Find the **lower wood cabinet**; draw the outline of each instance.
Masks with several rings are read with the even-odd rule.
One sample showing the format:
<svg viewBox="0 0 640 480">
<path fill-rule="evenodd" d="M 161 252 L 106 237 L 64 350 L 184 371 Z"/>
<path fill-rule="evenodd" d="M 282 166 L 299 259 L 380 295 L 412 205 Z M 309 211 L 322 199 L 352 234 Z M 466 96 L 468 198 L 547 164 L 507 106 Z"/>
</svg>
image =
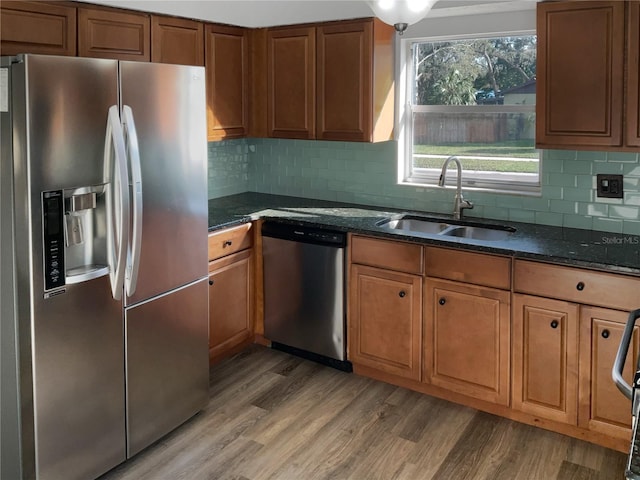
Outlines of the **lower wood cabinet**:
<svg viewBox="0 0 640 480">
<path fill-rule="evenodd" d="M 612 379 L 612 368 L 627 318 L 628 312 L 592 307 L 582 307 L 580 315 L 580 380 L 579 425 L 592 431 L 600 432 L 610 436 L 630 440 L 631 436 L 631 402 L 618 390 Z M 623 374 L 628 383 L 632 384 L 640 346 L 640 327 L 635 326 Z"/>
<path fill-rule="evenodd" d="M 519 294 L 513 294 L 512 377 L 512 408 L 535 416 L 577 426 L 578 384 L 578 324 L 579 306 L 569 302 Z"/>
<path fill-rule="evenodd" d="M 420 380 L 421 343 L 422 335 L 422 280 L 420 276 L 361 265 L 352 265 L 350 285 L 350 306 L 349 355 L 352 362 L 373 368 L 388 373 L 415 380 Z"/>
<path fill-rule="evenodd" d="M 424 381 L 451 391 L 494 403 L 509 405 L 510 292 L 501 290 L 449 281 L 427 278 L 425 285 Z"/>
<path fill-rule="evenodd" d="M 251 222 L 231 228 L 216 231 L 209 234 L 208 239 L 209 273 L 209 352 L 210 362 L 213 363 L 236 352 L 253 341 L 254 329 L 253 321 L 254 297 L 254 252 L 253 245 L 254 229 Z"/>
<path fill-rule="evenodd" d="M 211 262 L 209 268 L 209 343 L 210 361 L 214 361 L 222 357 L 235 347 L 242 345 L 252 340 L 253 335 L 252 316 L 252 250 L 245 250 Z"/>
</svg>

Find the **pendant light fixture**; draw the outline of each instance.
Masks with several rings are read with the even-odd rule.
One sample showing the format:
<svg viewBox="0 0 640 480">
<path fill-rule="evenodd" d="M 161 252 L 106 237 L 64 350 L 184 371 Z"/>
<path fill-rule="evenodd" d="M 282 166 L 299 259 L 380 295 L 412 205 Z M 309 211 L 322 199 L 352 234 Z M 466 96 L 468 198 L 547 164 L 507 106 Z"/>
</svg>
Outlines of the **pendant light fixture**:
<svg viewBox="0 0 640 480">
<path fill-rule="evenodd" d="M 393 25 L 401 36 L 408 26 L 413 24 L 421 20 L 425 17 L 437 0 L 376 0 L 367 2 L 377 17 L 386 24 Z"/>
</svg>

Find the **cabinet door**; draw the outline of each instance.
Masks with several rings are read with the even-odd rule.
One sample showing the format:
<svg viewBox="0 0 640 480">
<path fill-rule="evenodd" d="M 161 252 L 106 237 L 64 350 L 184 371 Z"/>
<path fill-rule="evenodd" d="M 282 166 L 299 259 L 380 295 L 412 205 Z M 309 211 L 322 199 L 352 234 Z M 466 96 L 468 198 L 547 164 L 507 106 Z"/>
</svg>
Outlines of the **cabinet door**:
<svg viewBox="0 0 640 480">
<path fill-rule="evenodd" d="M 350 299 L 349 357 L 352 362 L 377 369 L 381 371 L 415 380 L 420 380 L 421 332 L 422 279 L 418 276 L 358 265 L 353 265 L 351 270 Z"/>
<path fill-rule="evenodd" d="M 172 17 L 154 16 L 152 17 L 151 40 L 151 58 L 153 62 L 188 65 L 204 66 L 204 25 L 200 22 Z"/>
<path fill-rule="evenodd" d="M 425 372 L 423 380 L 443 388 L 483 400 L 504 405 L 509 404 L 510 312 L 510 292 L 428 278 L 425 284 L 425 339 L 424 346 Z"/>
<path fill-rule="evenodd" d="M 627 66 L 627 119 L 626 142 L 628 146 L 640 146 L 640 1 L 629 1 L 628 22 Z"/>
<path fill-rule="evenodd" d="M 212 362 L 221 357 L 235 347 L 249 341 L 253 335 L 252 320 L 252 289 L 251 285 L 252 275 L 252 257 L 251 250 L 246 250 L 210 263 L 209 283 L 209 357 Z"/>
<path fill-rule="evenodd" d="M 372 136 L 372 34 L 373 24 L 371 20 L 319 26 L 317 32 L 317 140 L 370 141 Z"/>
<path fill-rule="evenodd" d="M 309 139 L 315 138 L 316 50 L 315 27 L 293 28 L 270 29 L 267 34 L 268 62 L 268 133 L 270 137 Z"/>
<path fill-rule="evenodd" d="M 249 46 L 247 29 L 237 27 L 230 27 L 210 24 L 205 27 L 205 60 L 207 80 L 207 117 L 208 139 L 213 140 L 246 136 L 248 130 Z"/>
<path fill-rule="evenodd" d="M 612 368 L 627 318 L 626 312 L 590 307 L 581 307 L 580 356 L 580 409 L 579 418 L 580 426 L 612 436 L 629 440 L 631 435 L 631 403 L 617 388 L 612 379 Z M 623 374 L 628 383 L 632 384 L 640 346 L 640 327 L 635 326 Z"/>
<path fill-rule="evenodd" d="M 578 305 L 567 302 L 518 294 L 513 295 L 512 379 L 512 408 L 529 414 L 573 425 L 577 425 L 578 365 Z"/>
<path fill-rule="evenodd" d="M 11 1 L 3 1 L 0 5 L 0 55 L 15 55 L 21 53 L 27 53 L 76 56 L 76 8 L 63 5 L 56 5 L 39 2 Z"/>
<path fill-rule="evenodd" d="M 121 60 L 150 61 L 150 19 L 148 15 L 136 13 L 129 11 L 121 11 L 85 8 L 78 8 L 78 56 L 85 57 L 107 58 Z"/>
<path fill-rule="evenodd" d="M 587 146 L 621 146 L 623 130 L 624 60 L 625 2 L 615 1 L 577 1 L 573 2 L 544 2 L 538 4 L 537 21 L 538 46 L 537 61 L 537 122 L 536 143 L 538 147 L 545 148 L 582 145 Z"/>
</svg>

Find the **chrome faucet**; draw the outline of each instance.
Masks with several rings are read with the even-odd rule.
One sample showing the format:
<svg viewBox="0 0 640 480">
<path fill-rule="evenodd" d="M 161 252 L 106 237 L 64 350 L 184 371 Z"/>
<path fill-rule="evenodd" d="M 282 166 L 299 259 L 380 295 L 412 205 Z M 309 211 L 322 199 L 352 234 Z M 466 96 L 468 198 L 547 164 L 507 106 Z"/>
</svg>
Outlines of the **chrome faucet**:
<svg viewBox="0 0 640 480">
<path fill-rule="evenodd" d="M 473 205 L 470 201 L 463 199 L 461 188 L 462 167 L 459 159 L 455 156 L 450 156 L 444 162 L 438 184 L 439 186 L 443 187 L 445 183 L 447 167 L 451 161 L 455 162 L 457 169 L 457 184 L 454 205 L 453 218 L 459 221 L 462 217 L 463 209 L 473 209 Z"/>
</svg>

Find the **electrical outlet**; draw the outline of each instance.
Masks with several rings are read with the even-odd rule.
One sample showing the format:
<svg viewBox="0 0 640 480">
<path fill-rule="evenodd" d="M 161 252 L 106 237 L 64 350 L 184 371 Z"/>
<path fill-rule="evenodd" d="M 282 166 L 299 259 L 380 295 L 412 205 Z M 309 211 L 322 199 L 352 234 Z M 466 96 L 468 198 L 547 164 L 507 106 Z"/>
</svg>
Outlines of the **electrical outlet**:
<svg viewBox="0 0 640 480">
<path fill-rule="evenodd" d="M 605 174 L 597 174 L 597 197 L 612 198 L 623 198 L 623 175 Z"/>
</svg>

